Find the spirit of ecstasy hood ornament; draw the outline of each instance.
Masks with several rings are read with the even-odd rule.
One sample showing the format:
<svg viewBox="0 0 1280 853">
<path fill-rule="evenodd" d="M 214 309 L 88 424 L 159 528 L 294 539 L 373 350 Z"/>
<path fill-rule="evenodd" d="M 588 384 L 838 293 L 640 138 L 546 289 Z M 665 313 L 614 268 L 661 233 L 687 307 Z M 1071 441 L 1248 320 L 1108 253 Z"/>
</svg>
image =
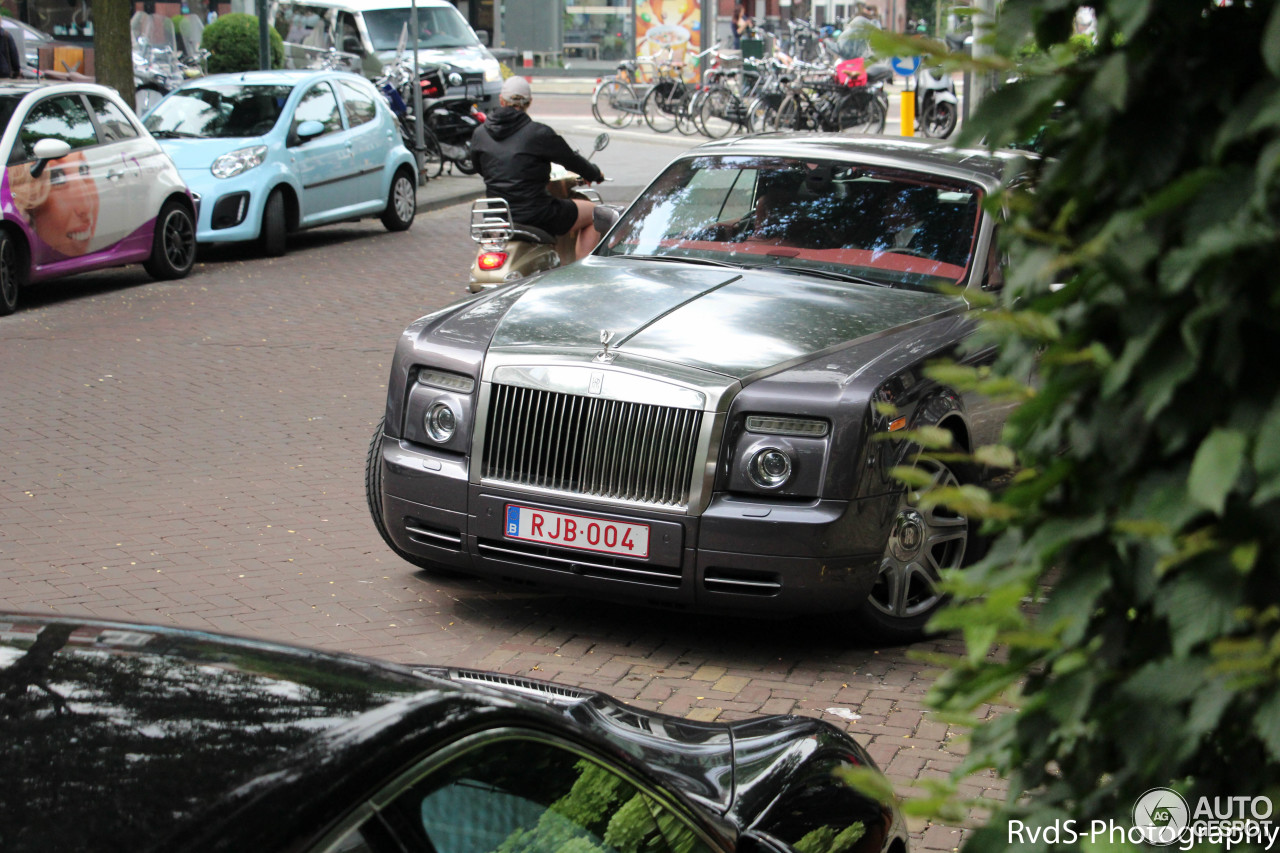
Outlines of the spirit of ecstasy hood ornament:
<svg viewBox="0 0 1280 853">
<path fill-rule="evenodd" d="M 594 357 L 594 361 L 604 363 L 611 363 L 616 357 L 616 353 L 609 351 L 609 343 L 613 336 L 612 331 L 606 329 L 600 331 L 600 341 L 604 348 Z"/>
</svg>

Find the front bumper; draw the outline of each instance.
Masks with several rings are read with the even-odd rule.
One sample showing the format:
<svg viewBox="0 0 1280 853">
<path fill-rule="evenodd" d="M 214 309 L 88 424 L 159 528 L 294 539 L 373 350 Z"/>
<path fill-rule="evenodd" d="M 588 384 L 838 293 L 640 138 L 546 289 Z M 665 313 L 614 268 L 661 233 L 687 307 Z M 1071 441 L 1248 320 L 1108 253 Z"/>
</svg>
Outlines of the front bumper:
<svg viewBox="0 0 1280 853">
<path fill-rule="evenodd" d="M 799 503 L 750 500 L 717 492 L 700 517 L 619 508 L 585 500 L 549 499 L 512 488 L 470 483 L 466 458 L 383 436 L 378 461 L 382 468 L 382 511 L 388 535 L 403 552 L 458 570 L 510 582 L 545 585 L 598 598 L 696 610 L 777 615 L 849 611 L 865 600 L 877 576 L 897 497 Z M 510 539 L 503 534 L 507 505 L 513 503 L 526 507 L 649 526 L 649 557 L 641 560 Z"/>
<path fill-rule="evenodd" d="M 192 170 L 183 170 L 183 177 L 194 191 L 198 191 L 201 197 L 197 220 L 197 243 L 237 242 L 257 239 L 259 235 L 266 195 L 256 175 L 251 181 L 238 176 L 227 179 L 213 179 L 204 168 L 197 173 Z M 228 206 L 233 209 L 234 223 L 226 218 Z"/>
</svg>

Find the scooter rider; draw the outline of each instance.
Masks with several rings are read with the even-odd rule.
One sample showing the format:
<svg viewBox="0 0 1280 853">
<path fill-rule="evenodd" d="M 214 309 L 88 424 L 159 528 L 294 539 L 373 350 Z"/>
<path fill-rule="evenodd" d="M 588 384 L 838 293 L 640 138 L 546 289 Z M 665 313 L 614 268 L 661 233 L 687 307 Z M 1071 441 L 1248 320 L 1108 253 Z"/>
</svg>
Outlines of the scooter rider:
<svg viewBox="0 0 1280 853">
<path fill-rule="evenodd" d="M 507 200 L 514 221 L 540 228 L 554 235 L 576 234 L 577 257 L 583 257 L 595 247 L 601 237 L 592 225 L 594 203 L 583 199 L 555 199 L 547 190 L 551 166 L 554 162 L 593 183 L 604 181 L 604 176 L 598 167 L 572 149 L 566 141 L 546 125 L 533 121 L 526 112 L 531 101 L 529 81 L 514 75 L 504 82 L 499 97 L 500 107 L 488 113 L 487 120 L 475 132 L 471 140 L 472 162 L 485 181 L 487 194 Z"/>
</svg>

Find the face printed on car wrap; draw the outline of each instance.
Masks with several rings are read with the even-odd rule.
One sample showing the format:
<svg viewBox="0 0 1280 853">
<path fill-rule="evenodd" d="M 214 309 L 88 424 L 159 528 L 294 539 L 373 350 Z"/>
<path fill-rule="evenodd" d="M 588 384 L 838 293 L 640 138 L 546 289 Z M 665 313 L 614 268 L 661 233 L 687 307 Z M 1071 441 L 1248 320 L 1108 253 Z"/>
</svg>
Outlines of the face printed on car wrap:
<svg viewBox="0 0 1280 853">
<path fill-rule="evenodd" d="M 33 178 L 30 173 L 30 163 L 9 167 L 8 174 L 14 205 L 27 216 L 37 237 L 57 253 L 67 257 L 77 257 L 87 253 L 96 230 L 99 213 L 99 194 L 83 153 L 75 152 L 63 158 L 49 162 L 39 176 Z"/>
</svg>

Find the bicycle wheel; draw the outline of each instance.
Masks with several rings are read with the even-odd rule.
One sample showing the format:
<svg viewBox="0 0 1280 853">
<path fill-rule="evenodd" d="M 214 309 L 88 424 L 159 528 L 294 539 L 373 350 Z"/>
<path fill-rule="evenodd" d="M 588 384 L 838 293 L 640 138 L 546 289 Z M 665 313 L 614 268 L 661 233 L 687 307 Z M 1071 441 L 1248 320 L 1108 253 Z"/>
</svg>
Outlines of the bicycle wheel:
<svg viewBox="0 0 1280 853">
<path fill-rule="evenodd" d="M 886 117 L 883 106 L 879 100 L 867 91 L 850 91 L 842 98 L 837 109 L 838 130 L 843 133 L 883 133 L 886 121 Z"/>
<path fill-rule="evenodd" d="M 597 121 L 609 127 L 616 128 L 626 127 L 633 119 L 638 102 L 635 92 L 624 82 L 615 79 L 602 82 L 593 92 L 591 106 L 593 115 Z"/>
<path fill-rule="evenodd" d="M 657 84 L 646 96 L 643 103 L 643 112 L 646 122 L 650 128 L 659 133 L 667 133 L 676 128 L 676 110 L 679 106 L 680 98 L 676 97 L 675 85 L 669 82 L 663 82 Z"/>
<path fill-rule="evenodd" d="M 738 123 L 733 117 L 741 112 L 742 106 L 736 95 L 725 88 L 715 88 L 706 92 L 699 106 L 699 122 L 703 133 L 710 138 L 715 139 L 724 137 L 734 130 Z"/>
<path fill-rule="evenodd" d="M 746 109 L 747 130 L 752 133 L 760 133 L 775 129 L 776 124 L 777 107 L 780 102 L 778 96 L 770 94 L 756 98 Z"/>
<path fill-rule="evenodd" d="M 433 131 L 424 126 L 424 145 L 422 151 L 422 173 L 427 179 L 435 178 L 441 175 L 445 160 L 438 141 Z"/>
<path fill-rule="evenodd" d="M 788 93 L 782 100 L 775 115 L 773 130 L 793 132 L 807 129 L 805 122 L 806 107 L 794 93 Z"/>
<path fill-rule="evenodd" d="M 681 100 L 676 106 L 676 129 L 683 135 L 688 136 L 698 133 L 697 115 L 693 111 L 694 96 L 702 93 L 692 93 L 692 96 Z"/>
</svg>

